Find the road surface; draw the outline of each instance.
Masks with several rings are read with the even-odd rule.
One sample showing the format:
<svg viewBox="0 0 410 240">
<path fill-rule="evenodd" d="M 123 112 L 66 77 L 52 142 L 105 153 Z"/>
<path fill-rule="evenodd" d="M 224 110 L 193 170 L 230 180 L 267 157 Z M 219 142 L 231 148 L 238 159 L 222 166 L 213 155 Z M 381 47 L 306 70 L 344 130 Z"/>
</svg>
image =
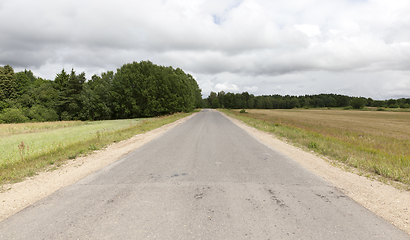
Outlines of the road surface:
<svg viewBox="0 0 410 240">
<path fill-rule="evenodd" d="M 0 223 L 0 239 L 410 239 L 409 235 L 369 211 L 346 196 L 335 187 L 296 163 L 296 162 L 261 143 L 216 111 L 204 110 L 184 123 L 99 171 L 68 187 L 63 188 Z"/>
</svg>

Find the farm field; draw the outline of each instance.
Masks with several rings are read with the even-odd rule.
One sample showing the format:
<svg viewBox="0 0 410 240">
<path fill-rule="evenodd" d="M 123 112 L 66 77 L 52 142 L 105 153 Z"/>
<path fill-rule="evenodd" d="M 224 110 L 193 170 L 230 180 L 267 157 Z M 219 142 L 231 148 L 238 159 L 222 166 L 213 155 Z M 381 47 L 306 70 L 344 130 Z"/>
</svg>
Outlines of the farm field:
<svg viewBox="0 0 410 240">
<path fill-rule="evenodd" d="M 251 126 L 264 131 L 271 132 L 280 138 L 284 138 L 296 145 L 314 151 L 331 159 L 339 161 L 358 170 L 360 174 L 368 175 L 373 174 L 381 176 L 387 180 L 392 180 L 404 183 L 410 190 L 410 112 L 390 112 L 343 110 L 328 109 L 324 110 L 310 109 L 292 109 L 290 110 L 246 110 L 247 113 L 242 113 L 238 110 L 219 110 L 246 123 Z"/>
<path fill-rule="evenodd" d="M 57 167 L 65 160 L 74 158 L 102 148 L 111 143 L 123 140 L 131 137 L 136 134 L 142 133 L 174 121 L 189 115 L 191 113 L 181 113 L 163 117 L 144 119 L 111 120 L 103 121 L 85 122 L 77 121 L 34 123 L 10 124 L 0 124 L 0 184 L 7 182 L 11 182 L 18 181 L 25 177 L 34 175 L 38 171 L 45 168 L 49 169 Z"/>
</svg>

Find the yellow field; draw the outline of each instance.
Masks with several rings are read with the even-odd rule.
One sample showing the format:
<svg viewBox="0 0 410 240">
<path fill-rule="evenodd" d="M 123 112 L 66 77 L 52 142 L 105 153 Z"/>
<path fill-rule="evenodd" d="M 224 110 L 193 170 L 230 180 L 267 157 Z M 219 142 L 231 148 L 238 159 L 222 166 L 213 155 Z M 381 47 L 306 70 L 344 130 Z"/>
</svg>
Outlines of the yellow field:
<svg viewBox="0 0 410 240">
<path fill-rule="evenodd" d="M 238 110 L 229 111 L 233 117 L 239 118 L 246 123 L 262 130 L 273 132 L 277 135 L 329 157 L 343 162 L 358 169 L 374 173 L 390 179 L 410 184 L 410 113 L 406 112 L 357 111 L 349 110 L 317 110 L 293 109 L 291 110 L 247 110 L 247 114 L 240 114 Z"/>
</svg>

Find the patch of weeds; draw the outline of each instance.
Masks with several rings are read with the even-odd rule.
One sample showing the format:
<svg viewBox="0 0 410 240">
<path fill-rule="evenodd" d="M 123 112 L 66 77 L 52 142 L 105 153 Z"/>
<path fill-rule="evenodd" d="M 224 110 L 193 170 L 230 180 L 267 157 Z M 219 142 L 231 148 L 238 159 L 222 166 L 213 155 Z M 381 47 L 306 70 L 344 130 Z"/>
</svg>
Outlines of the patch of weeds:
<svg viewBox="0 0 410 240">
<path fill-rule="evenodd" d="M 96 136 L 99 141 L 101 137 L 101 132 L 98 130 L 97 129 Z M 130 122 L 130 124 L 131 124 L 131 123 Z"/>
<path fill-rule="evenodd" d="M 94 145 L 96 144 L 90 144 L 88 148 L 88 149 L 92 151 L 100 149 Z"/>
<path fill-rule="evenodd" d="M 316 143 L 312 141 L 308 144 L 308 148 L 311 149 L 317 149 L 318 147 L 317 143 Z"/>
<path fill-rule="evenodd" d="M 37 173 L 32 169 L 30 169 L 27 173 L 27 177 L 31 177 L 37 175 Z"/>
<path fill-rule="evenodd" d="M 247 113 L 245 109 L 241 109 L 243 110 L 240 110 L 240 113 Z"/>
<path fill-rule="evenodd" d="M 57 169 L 57 168 L 58 167 L 54 166 L 51 168 L 47 169 L 47 172 L 53 171 Z"/>
<path fill-rule="evenodd" d="M 18 145 L 18 147 L 21 159 L 22 162 L 24 159 L 25 154 L 26 156 L 26 150 L 28 153 L 29 149 L 29 146 L 24 144 L 24 143 L 22 140 L 20 145 Z"/>
</svg>

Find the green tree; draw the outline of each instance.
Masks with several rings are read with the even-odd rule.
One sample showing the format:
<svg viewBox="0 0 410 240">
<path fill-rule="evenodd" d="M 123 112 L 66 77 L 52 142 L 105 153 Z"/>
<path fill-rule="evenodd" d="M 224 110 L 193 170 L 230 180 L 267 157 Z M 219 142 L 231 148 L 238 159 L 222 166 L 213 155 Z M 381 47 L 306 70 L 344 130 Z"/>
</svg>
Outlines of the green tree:
<svg viewBox="0 0 410 240">
<path fill-rule="evenodd" d="M 17 86 L 16 79 L 14 73 L 14 71 L 12 67 L 8 65 L 6 65 L 3 67 L 0 66 L 0 101 L 4 101 L 8 99 L 13 99 L 17 97 Z"/>
<path fill-rule="evenodd" d="M 208 102 L 210 107 L 213 108 L 214 108 L 213 105 L 214 99 L 218 98 L 217 97 L 217 93 L 216 93 L 212 91 L 211 91 L 209 96 L 208 97 Z M 219 104 L 219 101 L 218 102 Z"/>
<path fill-rule="evenodd" d="M 353 98 L 350 103 L 353 108 L 356 109 L 360 109 L 364 107 L 365 103 L 364 99 L 360 98 Z"/>
<path fill-rule="evenodd" d="M 213 108 L 219 108 L 220 107 L 220 103 L 218 98 L 214 98 L 212 101 L 211 106 Z"/>
<path fill-rule="evenodd" d="M 80 112 L 81 108 L 81 102 L 80 95 L 83 89 L 83 85 L 86 81 L 85 74 L 84 72 L 78 75 L 75 72 L 72 68 L 71 74 L 67 74 L 63 68 L 61 73 L 57 75 L 54 81 L 56 85 L 56 87 L 59 92 L 59 103 L 58 112 L 60 116 L 61 120 L 75 120 L 79 119 Z"/>
<path fill-rule="evenodd" d="M 113 81 L 112 87 L 113 107 L 113 113 L 116 118 L 122 118 L 145 117 L 156 116 L 183 111 L 187 112 L 192 110 L 201 97 L 199 88 L 196 81 L 191 75 L 184 73 L 181 69 L 177 68 L 158 66 L 148 61 L 142 61 L 138 63 L 135 62 L 123 65 L 119 70 L 118 68 Z"/>
<path fill-rule="evenodd" d="M 56 84 L 56 88 L 60 91 L 62 92 L 67 88 L 70 75 L 66 73 L 65 69 L 64 69 L 60 72 L 62 73 L 58 73 L 55 78 L 54 81 Z"/>
<path fill-rule="evenodd" d="M 34 101 L 34 105 L 41 105 L 49 109 L 53 109 L 58 112 L 58 108 L 60 99 L 60 94 L 59 90 L 56 89 L 54 81 L 41 79 L 42 78 L 38 78 L 35 82 L 32 83 L 28 92 L 30 96 Z"/>
<path fill-rule="evenodd" d="M 80 119 L 85 120 L 105 120 L 112 119 L 112 95 L 111 88 L 114 74 L 111 70 L 106 73 L 102 73 L 101 77 L 96 75 L 92 76 L 91 80 L 84 84 L 84 88 L 81 95 L 81 100 L 82 110 L 80 114 Z"/>
</svg>

